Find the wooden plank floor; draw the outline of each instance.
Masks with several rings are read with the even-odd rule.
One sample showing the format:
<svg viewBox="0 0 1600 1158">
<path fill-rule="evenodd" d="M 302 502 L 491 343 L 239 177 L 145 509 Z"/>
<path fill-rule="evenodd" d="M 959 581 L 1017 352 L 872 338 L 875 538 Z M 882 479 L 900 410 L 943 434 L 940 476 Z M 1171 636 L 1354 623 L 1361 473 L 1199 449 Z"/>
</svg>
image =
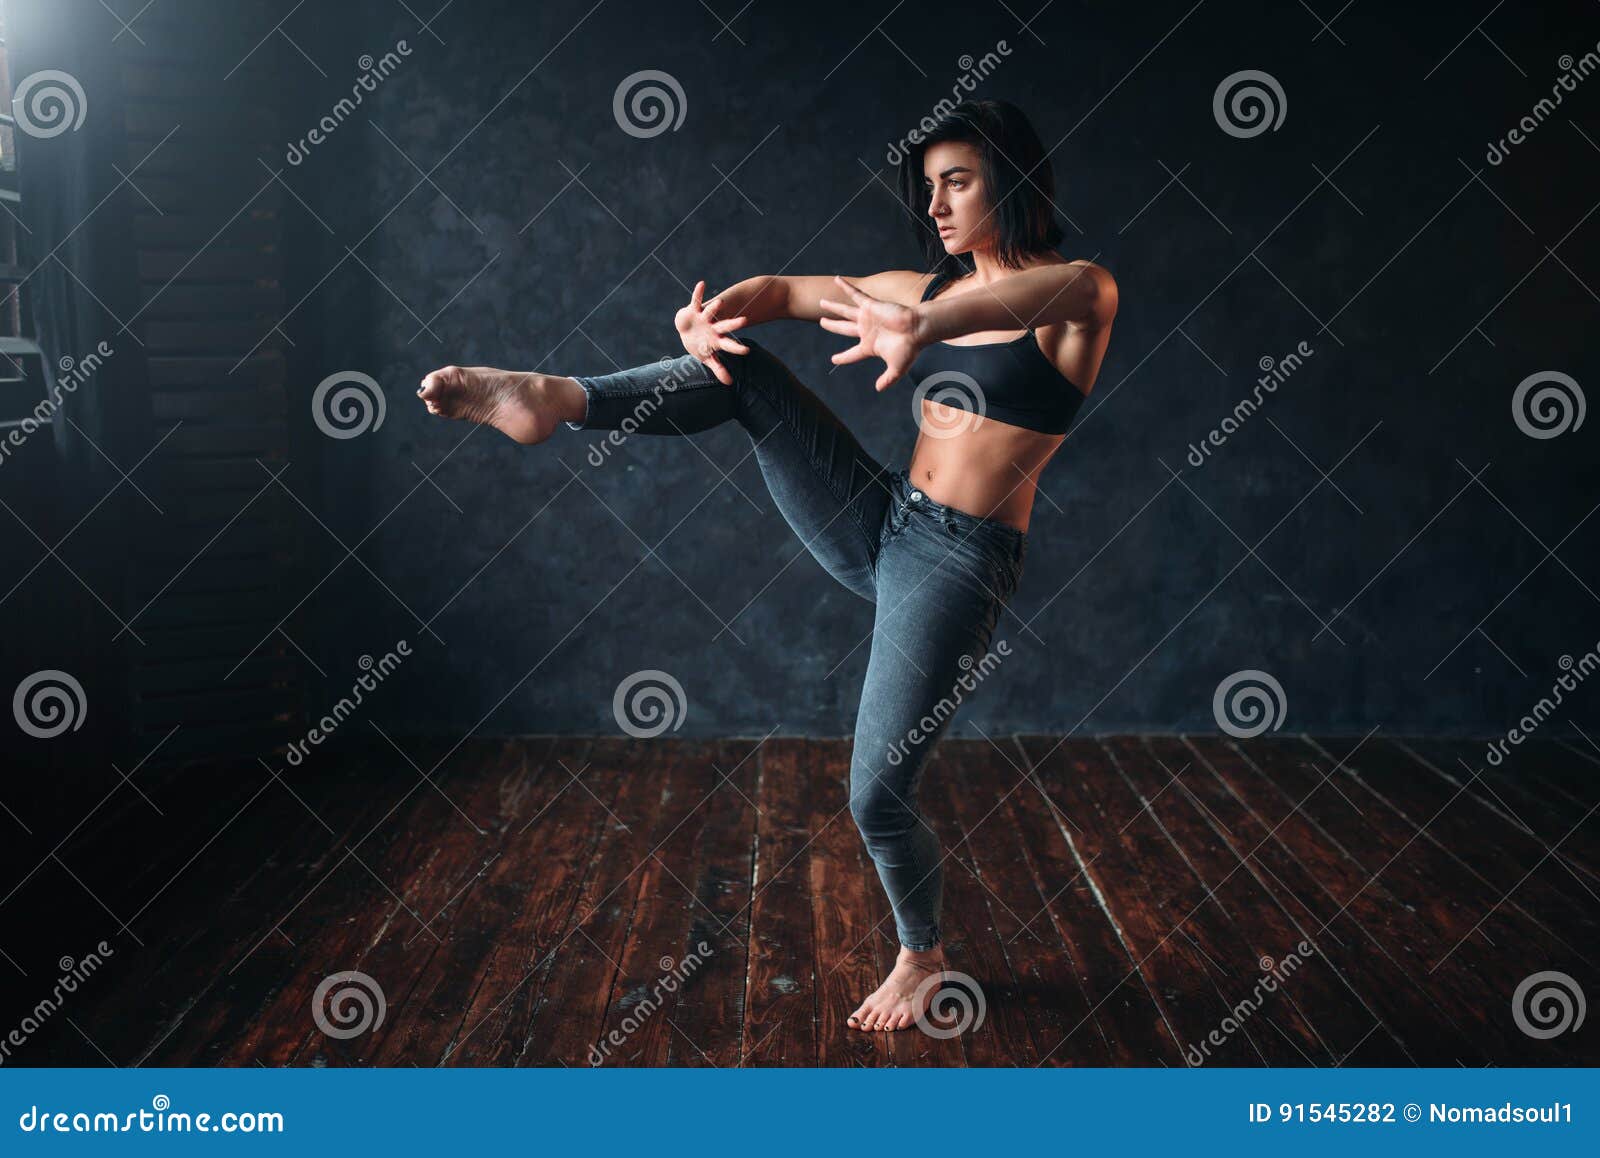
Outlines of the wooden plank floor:
<svg viewBox="0 0 1600 1158">
<path fill-rule="evenodd" d="M 7 1061 L 27 1065 L 752 1065 L 771 1066 L 1596 1065 L 1594 1033 L 1537 1038 L 1519 1030 L 1511 1002 L 1524 977 L 1556 969 L 1595 993 L 1600 935 L 1600 760 L 1561 741 L 1524 744 L 1500 767 L 1485 767 L 1482 742 L 1428 739 L 1020 736 L 997 741 L 944 739 L 925 777 L 925 808 L 945 846 L 945 927 L 949 966 L 970 976 L 982 1023 L 954 1035 L 857 1033 L 844 1019 L 892 962 L 896 946 L 887 906 L 847 807 L 849 741 L 787 739 L 710 741 L 554 737 L 411 743 L 350 757 L 337 778 L 322 771 L 173 785 L 159 799 L 170 840 L 111 830 L 60 854 L 73 876 L 38 866 L 0 912 L 7 929 L 93 895 L 124 927 L 111 962 Z M 374 1003 L 315 1004 L 319 984 L 346 971 Z M 40 996 L 29 982 L 9 987 L 4 1020 L 14 1025 Z"/>
</svg>

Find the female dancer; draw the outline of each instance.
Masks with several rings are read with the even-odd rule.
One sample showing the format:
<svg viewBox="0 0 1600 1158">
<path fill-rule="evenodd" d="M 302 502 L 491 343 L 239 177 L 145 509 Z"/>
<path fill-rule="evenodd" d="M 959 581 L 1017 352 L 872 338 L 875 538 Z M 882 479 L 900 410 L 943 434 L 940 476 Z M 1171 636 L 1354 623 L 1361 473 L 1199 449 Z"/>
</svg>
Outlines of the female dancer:
<svg viewBox="0 0 1600 1158">
<path fill-rule="evenodd" d="M 950 713 L 957 684 L 986 652 L 1002 611 L 1019 583 L 1036 484 L 1098 374 L 1117 307 L 1117 286 L 1105 268 L 1057 256 L 1051 169 L 1038 137 L 1020 110 L 1004 101 L 959 104 L 902 160 L 899 183 L 932 273 L 898 269 L 865 277 L 763 276 L 743 280 L 706 302 L 701 281 L 675 319 L 687 355 L 610 374 L 571 376 L 450 365 L 426 375 L 418 391 L 430 413 L 492 425 L 520 443 L 542 443 L 564 420 L 570 428 L 682 436 L 735 420 L 750 434 L 760 469 L 779 509 L 821 565 L 847 588 L 875 604 L 874 631 L 854 732 L 849 805 L 892 907 L 900 948 L 895 969 L 847 1020 L 861 1030 L 899 1030 L 922 1020 L 945 965 L 941 945 L 942 857 L 938 840 L 916 808 L 920 772 Z M 808 320 L 855 340 L 833 363 L 880 359 L 879 393 L 906 375 L 917 385 L 910 403 L 920 430 L 907 467 L 888 471 L 867 453 L 831 409 L 765 348 L 734 330 L 779 318 Z"/>
</svg>

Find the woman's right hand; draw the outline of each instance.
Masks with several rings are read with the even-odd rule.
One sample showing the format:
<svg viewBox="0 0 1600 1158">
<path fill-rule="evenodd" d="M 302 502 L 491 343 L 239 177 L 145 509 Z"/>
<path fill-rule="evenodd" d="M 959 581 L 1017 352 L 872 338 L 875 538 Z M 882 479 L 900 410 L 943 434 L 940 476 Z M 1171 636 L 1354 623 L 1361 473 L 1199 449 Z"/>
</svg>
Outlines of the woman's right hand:
<svg viewBox="0 0 1600 1158">
<path fill-rule="evenodd" d="M 721 350 L 748 355 L 748 347 L 729 336 L 729 332 L 744 326 L 749 318 L 744 316 L 718 321 L 716 315 L 722 303 L 720 297 L 702 304 L 705 281 L 696 282 L 689 304 L 678 311 L 674 322 L 686 350 L 705 364 L 723 385 L 732 385 L 732 377 L 716 353 Z"/>
</svg>

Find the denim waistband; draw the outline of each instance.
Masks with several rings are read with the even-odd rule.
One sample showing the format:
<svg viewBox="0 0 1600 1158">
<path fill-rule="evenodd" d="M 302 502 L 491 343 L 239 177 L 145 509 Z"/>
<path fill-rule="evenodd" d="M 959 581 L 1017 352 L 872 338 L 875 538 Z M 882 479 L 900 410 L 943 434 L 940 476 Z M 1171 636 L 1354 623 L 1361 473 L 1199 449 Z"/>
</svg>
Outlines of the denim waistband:
<svg viewBox="0 0 1600 1158">
<path fill-rule="evenodd" d="M 1021 548 L 1028 542 L 1028 533 L 997 519 L 979 516 L 935 501 L 910 483 L 908 466 L 892 470 L 890 484 L 893 501 L 913 510 L 919 510 L 945 523 L 968 533 L 986 537 L 1010 547 Z"/>
</svg>

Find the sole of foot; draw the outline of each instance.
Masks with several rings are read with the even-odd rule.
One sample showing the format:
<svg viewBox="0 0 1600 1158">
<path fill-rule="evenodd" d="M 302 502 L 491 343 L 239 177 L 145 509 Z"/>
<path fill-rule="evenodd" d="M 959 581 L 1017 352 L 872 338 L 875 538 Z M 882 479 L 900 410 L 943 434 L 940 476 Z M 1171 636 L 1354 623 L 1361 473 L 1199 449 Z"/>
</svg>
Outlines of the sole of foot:
<svg viewBox="0 0 1600 1158">
<path fill-rule="evenodd" d="M 513 372 L 490 367 L 445 366 L 424 376 L 417 392 L 431 415 L 492 426 L 524 446 L 548 440 L 562 419 L 557 376 L 535 373 Z"/>
</svg>

